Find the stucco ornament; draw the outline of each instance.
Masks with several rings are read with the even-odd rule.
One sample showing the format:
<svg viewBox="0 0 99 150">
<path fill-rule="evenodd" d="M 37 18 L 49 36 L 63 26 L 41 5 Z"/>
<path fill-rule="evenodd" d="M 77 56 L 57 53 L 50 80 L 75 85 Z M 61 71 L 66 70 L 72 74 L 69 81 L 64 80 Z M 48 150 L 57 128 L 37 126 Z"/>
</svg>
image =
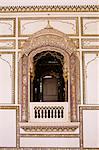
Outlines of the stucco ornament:
<svg viewBox="0 0 99 150">
<path fill-rule="evenodd" d="M 29 75 L 33 74 L 32 75 L 34 79 L 35 72 L 34 74 L 35 71 L 33 59 L 36 54 L 46 51 L 56 52 L 60 53 L 63 57 L 64 58 L 63 67 L 63 74 L 64 80 L 67 80 L 67 78 L 69 79 L 70 87 L 69 91 L 70 93 L 70 98 L 71 104 L 70 102 L 71 114 L 71 119 L 72 121 L 76 121 L 77 119 L 77 103 L 79 92 L 78 88 L 76 87 L 79 87 L 79 82 L 76 82 L 78 75 L 76 70 L 79 70 L 79 58 L 76 54 L 76 46 L 68 36 L 60 31 L 57 30 L 50 26 L 49 22 L 48 21 L 48 25 L 43 29 L 35 33 L 27 39 L 27 40 L 23 45 L 21 55 L 21 59 L 20 63 L 21 67 L 20 68 L 24 71 L 21 71 L 20 77 L 20 81 L 23 81 L 22 84 L 18 84 L 21 86 L 20 88 L 22 92 L 19 94 L 22 94 L 18 97 L 20 97 L 20 102 L 22 110 L 22 121 L 28 121 L 28 104 L 30 100 L 27 98 L 29 97 L 28 86 L 30 78 Z M 24 63 L 24 59 L 25 61 L 27 63 Z M 76 63 L 77 61 L 78 63 L 78 64 Z M 24 72 L 25 70 L 25 74 Z"/>
</svg>

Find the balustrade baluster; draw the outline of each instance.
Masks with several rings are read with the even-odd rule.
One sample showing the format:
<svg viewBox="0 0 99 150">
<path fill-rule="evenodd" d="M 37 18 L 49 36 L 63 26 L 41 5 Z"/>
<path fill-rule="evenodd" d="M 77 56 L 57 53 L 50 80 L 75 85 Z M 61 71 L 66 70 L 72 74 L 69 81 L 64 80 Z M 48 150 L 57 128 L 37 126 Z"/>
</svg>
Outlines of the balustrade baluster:
<svg viewBox="0 0 99 150">
<path fill-rule="evenodd" d="M 58 118 L 60 118 L 60 107 L 58 107 Z"/>
<path fill-rule="evenodd" d="M 53 118 L 55 118 L 55 106 L 53 109 Z"/>
<path fill-rule="evenodd" d="M 62 113 L 64 113 L 63 109 L 65 108 L 61 107 L 61 117 L 62 119 L 64 114 Z"/>
<path fill-rule="evenodd" d="M 51 118 L 53 118 L 53 108 L 52 106 L 51 113 Z"/>
<path fill-rule="evenodd" d="M 40 107 L 38 110 L 38 118 L 40 118 Z"/>
<path fill-rule="evenodd" d="M 50 106 L 48 109 L 48 118 L 50 118 Z"/>
<path fill-rule="evenodd" d="M 56 118 L 58 118 L 58 111 L 59 107 L 56 107 Z"/>
<path fill-rule="evenodd" d="M 55 106 L 55 119 L 57 116 L 57 111 Z"/>
<path fill-rule="evenodd" d="M 43 118 L 45 118 L 45 107 L 43 107 Z"/>
<path fill-rule="evenodd" d="M 37 119 L 38 117 L 38 107 L 36 110 L 37 114 Z"/>
<path fill-rule="evenodd" d="M 51 106 L 53 107 L 50 106 L 46 107 L 48 106 L 43 107 L 43 106 L 39 107 L 34 107 L 34 116 L 35 120 L 37 118 L 43 118 L 41 119 L 46 118 L 46 119 L 49 118 L 64 118 L 64 107 L 62 106 Z"/>
<path fill-rule="evenodd" d="M 48 112 L 49 108 L 47 106 L 46 111 L 47 109 L 46 116 L 47 114 L 46 118 L 48 118 Z"/>
<path fill-rule="evenodd" d="M 51 114 L 52 110 L 52 107 L 50 107 L 50 118 L 52 118 Z"/>
<path fill-rule="evenodd" d="M 41 109 L 41 116 L 43 119 L 43 106 Z"/>
<path fill-rule="evenodd" d="M 47 108 L 45 106 L 45 118 L 47 118 Z"/>
<path fill-rule="evenodd" d="M 37 108 L 35 106 L 34 111 L 34 117 L 37 118 Z"/>
</svg>

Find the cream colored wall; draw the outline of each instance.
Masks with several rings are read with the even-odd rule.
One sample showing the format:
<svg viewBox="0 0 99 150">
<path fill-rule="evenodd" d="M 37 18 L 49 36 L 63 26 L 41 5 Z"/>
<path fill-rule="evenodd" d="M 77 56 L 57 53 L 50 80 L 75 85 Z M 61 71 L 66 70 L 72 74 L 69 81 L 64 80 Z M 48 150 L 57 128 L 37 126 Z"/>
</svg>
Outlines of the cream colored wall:
<svg viewBox="0 0 99 150">
<path fill-rule="evenodd" d="M 94 52 L 92 55 L 92 53 L 90 54 L 86 53 L 88 54 L 85 54 L 85 103 L 88 104 L 97 104 L 99 103 L 98 90 L 98 83 L 99 85 L 98 81 L 99 83 L 98 77 L 99 63 L 98 65 L 99 59 Z"/>
<path fill-rule="evenodd" d="M 23 6 L 24 4 L 24 6 L 39 5 L 98 5 L 99 3 L 99 1 L 97 0 L 92 1 L 88 0 L 79 0 L 81 1 L 77 0 L 60 0 L 62 1 L 58 0 L 48 0 L 50 1 L 44 0 L 28 0 L 30 1 L 26 0 L 22 1 L 24 0 L 18 0 L 14 1 L 10 0 L 6 1 L 8 0 L 1 0 L 0 3 L 0 5 L 5 6 L 14 5 L 19 6 Z"/>
<path fill-rule="evenodd" d="M 6 61 L 0 60 L 2 64 L 0 67 L 4 69 L 3 70 L 1 74 L 1 79 L 3 83 L 2 77 L 3 77 L 3 72 L 6 72 L 5 76 L 6 75 L 8 79 L 6 83 L 4 81 L 4 83 L 2 87 L 1 88 L 1 96 L 0 94 L 1 103 L 5 103 L 3 99 L 3 97 L 7 97 L 8 98 L 9 96 L 14 98 L 14 96 L 11 96 L 11 93 L 15 92 L 15 103 L 19 102 L 18 101 L 18 63 L 19 59 L 18 56 L 24 42 L 30 35 L 46 27 L 48 20 L 50 21 L 50 25 L 54 28 L 59 30 L 63 32 L 72 39 L 75 44 L 76 47 L 80 57 L 80 63 L 81 95 L 81 103 L 92 104 L 97 104 L 99 95 L 98 92 L 98 74 L 98 57 L 93 61 L 89 63 L 90 60 L 95 58 L 97 51 L 98 53 L 99 43 L 98 45 L 99 38 L 98 37 L 99 31 L 98 29 L 99 19 L 96 14 L 89 15 L 91 14 L 87 13 L 83 16 L 80 12 L 76 17 L 75 13 L 68 14 L 51 14 L 53 13 L 47 14 L 38 13 L 30 14 L 26 14 L 22 13 L 24 14 L 9 14 L 2 15 L 0 22 L 0 29 L 6 30 L 4 31 L 0 30 L 0 51 L 4 53 L 5 54 L 1 54 L 1 58 L 5 56 L 6 54 L 10 52 L 9 56 L 12 55 L 12 52 L 15 53 L 15 59 L 10 61 L 13 61 L 14 61 L 15 65 L 15 81 L 12 83 L 11 78 L 14 79 L 14 75 L 9 75 L 9 69 L 7 73 L 7 71 L 6 67 L 10 66 L 10 70 L 14 70 L 13 69 L 14 64 L 11 62 L 12 66 L 7 63 Z M 7 96 L 4 92 L 3 86 L 5 87 L 5 92 L 6 90 Z M 13 103 L 14 101 L 9 100 L 8 103 Z M 85 53 L 90 51 L 90 54 Z M 82 60 L 82 55 L 84 55 L 84 56 Z M 7 90 L 8 85 L 10 86 Z M 7 83 L 8 81 L 10 83 L 8 84 Z M 14 88 L 14 83 L 15 82 L 15 86 Z M 83 79 L 83 75 L 84 73 L 84 77 Z M 4 24 L 4 28 L 3 27 Z"/>
<path fill-rule="evenodd" d="M 16 139 L 16 129 L 17 131 L 16 126 L 16 110 L 0 109 L 0 147 L 16 147 L 16 142 L 17 144 Z"/>
<path fill-rule="evenodd" d="M 0 103 L 12 103 L 12 55 L 8 54 L 1 54 L 0 59 L 0 68 L 1 72 L 0 75 L 0 100 L 1 98 Z"/>
<path fill-rule="evenodd" d="M 21 52 L 21 48 L 23 43 L 30 35 L 39 30 L 46 27 L 48 20 L 50 20 L 50 24 L 55 28 L 67 34 L 76 44 L 77 48 L 80 58 L 80 72 L 81 94 L 81 104 L 99 104 L 99 76 L 98 78 L 99 72 L 99 59 L 98 57 L 95 59 L 97 51 L 99 53 L 99 36 L 98 38 L 99 32 L 98 28 L 99 20 L 98 13 L 80 13 L 82 12 L 76 13 L 49 13 L 45 13 L 7 13 L 1 14 L 0 29 L 1 29 L 4 24 L 4 30 L 0 30 L 0 47 L 1 58 L 7 59 L 6 61 L 0 60 L 0 70 L 1 68 L 0 75 L 0 103 L 7 103 L 11 104 L 15 101 L 16 105 L 18 102 L 18 69 L 19 53 Z M 96 124 L 99 117 L 98 113 L 94 109 L 94 112 L 89 110 L 89 112 L 84 112 L 84 133 L 85 143 L 84 143 L 86 147 L 99 147 L 98 141 L 97 140 L 99 136 L 99 132 L 97 132 L 98 128 Z M 58 143 L 52 143 L 56 146 L 69 147 L 67 146 L 74 147 L 76 144 L 79 148 L 79 142 L 78 138 L 76 139 L 72 139 L 68 140 L 69 139 L 61 139 L 62 143 L 58 145 Z M 13 115 L 16 113 L 14 112 L 10 114 L 10 110 L 6 117 L 10 116 L 9 130 L 5 132 L 6 131 L 0 131 L 0 138 L 7 133 L 8 136 L 9 131 L 12 133 L 12 124 L 15 125 L 15 122 Z M 38 139 L 21 139 L 21 145 L 27 146 L 31 145 L 32 147 L 36 141 L 38 144 Z M 47 138 L 44 144 L 44 139 L 41 138 L 41 145 L 46 147 L 50 144 Z M 1 145 L 6 146 L 10 144 L 6 142 L 2 141 Z M 15 78 L 12 74 L 10 74 L 14 67 Z M 12 59 L 12 53 L 15 53 L 15 58 Z M 12 144 L 13 147 L 15 145 L 15 139 L 13 139 L 14 141 Z M 1 120 L 5 116 L 1 114 Z M 55 138 L 55 142 L 56 140 L 60 141 L 60 139 Z M 17 28 L 13 28 L 15 23 Z M 15 90 L 14 87 L 14 82 L 11 81 L 15 81 Z M 6 125 L 7 122 L 1 122 Z M 14 125 L 14 129 L 13 133 L 15 133 L 15 127 Z M 93 140 L 93 134 L 96 135 Z M 13 136 L 16 136 L 11 134 L 11 140 Z M 20 25 L 20 32 L 18 26 L 18 25 Z M 14 98 L 14 94 L 15 92 L 15 99 Z M 7 54 L 9 56 L 6 58 Z M 14 35 L 15 30 L 16 34 Z M 11 52 L 8 54 L 6 53 Z M 91 62 L 89 61 L 94 60 Z M 87 64 L 87 69 L 86 67 Z M 0 127 L 2 130 L 1 126 Z M 40 142 L 39 145 L 40 147 Z M 15 67 L 14 66 L 15 63 Z"/>
<path fill-rule="evenodd" d="M 98 117 L 99 111 L 88 110 L 84 110 L 83 113 L 83 133 L 84 147 L 92 147 L 90 148 L 94 147 L 92 148 L 97 147 L 99 146 L 98 144 L 98 140 L 97 142 L 98 136 L 99 136 L 97 130 L 98 132 Z"/>
<path fill-rule="evenodd" d="M 74 147 L 78 148 L 79 146 L 79 138 L 21 138 L 20 143 L 21 147 L 35 147 L 33 148 L 38 147 L 42 147 L 40 148 L 45 147 L 56 148 L 54 147 L 61 148 L 59 147 L 64 148 L 69 147 L 73 148 Z"/>
</svg>

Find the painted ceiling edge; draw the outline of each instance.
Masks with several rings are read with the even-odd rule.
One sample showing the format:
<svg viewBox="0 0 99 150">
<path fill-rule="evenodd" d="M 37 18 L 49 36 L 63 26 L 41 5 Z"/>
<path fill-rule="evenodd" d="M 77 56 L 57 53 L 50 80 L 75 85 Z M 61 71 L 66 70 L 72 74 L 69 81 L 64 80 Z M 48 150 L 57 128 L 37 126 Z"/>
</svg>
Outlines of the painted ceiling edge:
<svg viewBox="0 0 99 150">
<path fill-rule="evenodd" d="M 70 5 L 68 6 L 64 5 L 65 6 L 60 5 L 62 6 L 56 5 L 57 6 L 53 5 L 47 6 L 48 5 L 44 6 L 46 5 L 42 5 L 38 6 L 1 6 L 0 9 L 0 13 L 9 13 L 7 12 L 15 13 L 26 12 L 24 13 L 29 12 L 99 12 L 99 5 L 83 5 L 81 6 L 77 5 L 72 5 L 74 6 Z"/>
</svg>

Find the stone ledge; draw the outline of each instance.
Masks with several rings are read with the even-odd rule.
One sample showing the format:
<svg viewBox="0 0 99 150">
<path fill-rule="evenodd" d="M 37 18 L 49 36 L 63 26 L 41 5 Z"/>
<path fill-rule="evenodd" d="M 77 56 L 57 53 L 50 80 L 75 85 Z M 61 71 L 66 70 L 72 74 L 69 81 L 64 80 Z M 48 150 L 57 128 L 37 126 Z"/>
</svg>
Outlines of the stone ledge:
<svg viewBox="0 0 99 150">
<path fill-rule="evenodd" d="M 79 122 L 74 122 L 60 123 L 25 123 L 21 122 L 20 124 L 20 128 L 22 129 L 26 132 L 74 132 L 78 127 L 79 129 Z"/>
</svg>

